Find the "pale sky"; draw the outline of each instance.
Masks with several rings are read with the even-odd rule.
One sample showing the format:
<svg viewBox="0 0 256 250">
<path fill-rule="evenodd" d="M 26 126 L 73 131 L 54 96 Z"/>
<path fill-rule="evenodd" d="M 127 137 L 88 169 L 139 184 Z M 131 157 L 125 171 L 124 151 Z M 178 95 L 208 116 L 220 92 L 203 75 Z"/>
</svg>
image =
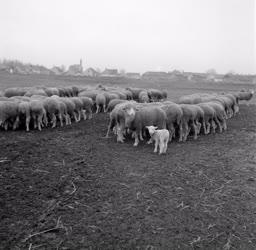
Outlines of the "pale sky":
<svg viewBox="0 0 256 250">
<path fill-rule="evenodd" d="M 128 72 L 144 72 L 150 70 L 156 70 L 169 71 L 175 69 L 198 72 L 204 72 L 212 67 L 220 73 L 225 73 L 232 70 L 237 73 L 256 74 L 256 0 L 71 0 L 0 0 L 0 58 L 15 59 L 36 64 L 40 64 L 50 67 L 63 64 L 67 66 L 79 63 L 79 59 L 82 58 L 84 68 L 91 67 L 124 69 Z"/>
</svg>

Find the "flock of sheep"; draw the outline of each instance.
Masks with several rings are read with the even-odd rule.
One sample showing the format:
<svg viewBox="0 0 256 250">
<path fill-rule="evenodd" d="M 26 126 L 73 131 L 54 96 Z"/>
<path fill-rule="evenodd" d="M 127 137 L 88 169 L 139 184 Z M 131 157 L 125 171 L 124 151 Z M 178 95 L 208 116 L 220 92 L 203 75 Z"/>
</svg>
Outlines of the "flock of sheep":
<svg viewBox="0 0 256 250">
<path fill-rule="evenodd" d="M 0 93 L 0 127 L 6 130 L 11 129 L 15 130 L 19 128 L 29 131 L 32 127 L 39 130 L 49 126 L 53 128 L 57 126 L 70 125 L 73 121 L 78 122 L 82 119 L 91 119 L 94 109 L 95 113 L 104 112 L 110 112 L 110 119 L 106 136 L 107 139 L 112 129 L 117 138 L 117 142 L 124 142 L 125 138 L 129 136 L 135 139 L 134 146 L 137 146 L 139 142 L 149 135 L 151 138 L 148 143 L 155 141 L 155 153 L 159 145 L 160 153 L 165 153 L 167 148 L 167 143 L 176 137 L 180 141 L 186 141 L 190 133 L 195 140 L 200 133 L 207 134 L 216 132 L 216 128 L 220 133 L 227 129 L 227 125 L 226 120 L 236 115 L 239 111 L 239 100 L 250 100 L 255 91 L 242 91 L 235 93 L 209 94 L 205 93 L 199 93 L 180 97 L 176 103 L 167 100 L 167 92 L 156 89 L 106 87 L 99 85 L 95 87 L 51 87 L 13 88 L 9 88 Z"/>
<path fill-rule="evenodd" d="M 101 85 L 97 85 L 96 87 L 82 87 L 80 88 L 75 86 L 71 87 L 47 87 L 17 88 L 8 88 L 1 92 L 0 93 L 0 127 L 6 130 L 11 129 L 15 130 L 19 128 L 28 131 L 32 128 L 40 130 L 44 127 L 50 126 L 53 128 L 59 124 L 63 127 L 63 124 L 70 125 L 73 121 L 77 122 L 83 119 L 91 119 L 94 108 L 97 112 L 110 110 L 116 100 L 128 101 L 134 98 L 132 91 L 128 88 L 126 89 L 111 87 L 105 87 Z M 152 89 L 153 90 L 144 90 L 135 98 L 141 102 L 159 101 L 167 96 L 166 92 Z"/>
<path fill-rule="evenodd" d="M 213 94 L 199 93 L 180 97 L 177 103 L 164 100 L 157 102 L 142 103 L 131 101 L 121 101 L 113 107 L 110 116 L 110 121 L 106 137 L 109 137 L 110 130 L 113 130 L 117 136 L 117 141 L 123 142 L 126 136 L 130 135 L 135 139 L 134 146 L 138 145 L 139 141 L 144 139 L 147 135 L 148 130 L 151 137 L 149 141 L 150 144 L 153 138 L 156 143 L 154 152 L 156 152 L 159 142 L 160 154 L 165 153 L 167 148 L 166 141 L 166 137 L 170 141 L 177 136 L 179 141 L 185 141 L 191 133 L 196 140 L 199 133 L 207 134 L 216 132 L 216 128 L 221 133 L 227 129 L 227 125 L 226 120 L 236 115 L 239 111 L 239 100 L 250 100 L 255 91 L 242 91 L 233 94 L 229 93 L 217 94 Z M 134 97 L 139 96 L 139 92 L 144 90 L 134 89 L 130 88 Z M 158 135 L 154 135 L 156 131 L 162 131 L 157 133 Z"/>
</svg>

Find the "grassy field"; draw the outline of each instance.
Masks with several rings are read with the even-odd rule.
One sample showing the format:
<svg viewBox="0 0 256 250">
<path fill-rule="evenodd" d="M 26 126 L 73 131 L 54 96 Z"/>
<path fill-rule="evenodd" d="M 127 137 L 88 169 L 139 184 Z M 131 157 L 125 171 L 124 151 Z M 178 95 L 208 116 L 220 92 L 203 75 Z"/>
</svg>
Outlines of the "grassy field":
<svg viewBox="0 0 256 250">
<path fill-rule="evenodd" d="M 103 138 L 106 133 L 108 121 L 108 114 L 94 115 L 93 119 L 84 121 L 61 128 L 27 132 L 23 131 L 0 131 L 0 249 L 7 249 L 148 249 L 256 249 L 256 106 L 240 104 L 240 114 L 227 121 L 228 128 L 226 132 L 200 136 L 195 142 L 191 137 L 186 143 L 170 142 L 166 155 L 160 156 L 154 154 L 152 145 L 141 142 L 137 148 L 132 146 L 133 140 L 128 140 L 123 144 L 117 143 L 114 137 L 107 139 Z M 233 92 L 248 86 L 203 83 L 154 81 L 100 78 L 29 76 L 23 76 L 2 74 L 0 78 L 0 90 L 11 86 L 58 85 L 111 84 L 123 86 L 153 87 L 167 89 L 169 98 L 173 100 L 184 94 L 199 92 Z M 255 96 L 249 103 L 256 103 Z"/>
</svg>

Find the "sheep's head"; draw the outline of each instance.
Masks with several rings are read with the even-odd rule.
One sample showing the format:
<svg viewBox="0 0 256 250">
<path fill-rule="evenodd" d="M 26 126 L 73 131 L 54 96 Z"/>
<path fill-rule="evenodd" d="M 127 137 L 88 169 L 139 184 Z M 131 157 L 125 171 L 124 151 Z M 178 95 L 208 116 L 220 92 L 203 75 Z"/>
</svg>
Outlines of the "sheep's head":
<svg viewBox="0 0 256 250">
<path fill-rule="evenodd" d="M 152 126 L 146 126 L 147 130 L 148 129 L 150 136 L 152 136 L 154 134 L 158 127 Z"/>
<path fill-rule="evenodd" d="M 126 109 L 125 110 L 125 127 L 128 128 L 132 125 L 131 124 L 134 120 L 136 113 L 136 112 L 135 108 L 131 107 Z"/>
</svg>

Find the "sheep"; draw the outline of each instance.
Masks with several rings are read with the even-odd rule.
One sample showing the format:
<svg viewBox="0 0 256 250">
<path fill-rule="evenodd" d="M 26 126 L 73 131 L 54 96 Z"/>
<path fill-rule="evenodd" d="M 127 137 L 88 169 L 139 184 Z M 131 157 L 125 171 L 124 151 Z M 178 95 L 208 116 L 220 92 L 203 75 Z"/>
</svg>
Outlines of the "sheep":
<svg viewBox="0 0 256 250">
<path fill-rule="evenodd" d="M 236 94 L 239 100 L 243 100 L 247 101 L 251 100 L 254 94 L 254 90 L 242 90 Z"/>
<path fill-rule="evenodd" d="M 20 121 L 20 117 L 21 119 L 23 115 L 25 118 L 26 129 L 27 133 L 29 131 L 29 127 L 31 118 L 31 113 L 30 102 L 24 101 L 22 101 L 18 103 L 18 107 L 19 117 L 20 115 L 19 119 Z"/>
<path fill-rule="evenodd" d="M 214 134 L 215 132 L 216 125 L 214 121 L 215 119 L 216 121 L 216 113 L 213 107 L 212 107 L 207 103 L 199 103 L 198 106 L 202 108 L 204 112 L 204 116 L 205 126 L 203 127 L 204 131 L 203 129 L 205 135 L 210 133 L 210 130 L 212 126 L 213 132 Z"/>
<path fill-rule="evenodd" d="M 19 96 L 23 96 L 26 92 L 27 90 L 24 88 L 18 88 L 14 87 L 12 88 L 8 88 L 4 90 L 4 96 L 6 97 Z"/>
<path fill-rule="evenodd" d="M 179 135 L 179 141 L 182 141 L 182 126 L 181 122 L 183 114 L 182 108 L 177 104 L 172 102 L 164 102 L 160 104 L 160 107 L 165 111 L 167 118 L 166 125 L 170 135 L 169 138 L 170 142 L 172 139 L 173 138 L 175 138 L 175 127 L 178 127 Z"/>
<path fill-rule="evenodd" d="M 170 135 L 168 130 L 166 129 L 164 129 L 158 130 L 158 127 L 152 126 L 146 126 L 147 130 L 148 129 L 151 139 L 152 142 L 155 142 L 154 154 L 155 152 L 156 154 L 159 146 L 159 155 L 167 152 L 168 143 Z"/>
<path fill-rule="evenodd" d="M 194 140 L 196 140 L 202 124 L 204 128 L 205 126 L 204 117 L 204 113 L 202 109 L 199 106 L 190 104 L 180 104 L 180 106 L 183 112 L 182 119 L 181 119 L 183 135 L 182 134 L 183 141 L 186 141 L 190 131 L 191 128 L 191 126 L 194 132 Z M 198 122 L 201 122 L 201 125 L 200 123 Z"/>
<path fill-rule="evenodd" d="M 239 111 L 239 106 L 238 104 L 239 100 L 237 96 L 233 94 L 229 93 L 230 94 L 224 94 L 225 97 L 230 99 L 231 105 L 232 114 L 233 116 L 237 114 Z"/>
<path fill-rule="evenodd" d="M 45 92 L 49 97 L 55 95 L 60 96 L 60 93 L 58 88 L 53 87 L 49 87 L 44 89 Z"/>
<path fill-rule="evenodd" d="M 146 90 L 144 90 L 140 92 L 138 98 L 138 99 L 140 103 L 148 103 L 150 100 L 148 93 Z"/>
<path fill-rule="evenodd" d="M 111 112 L 109 116 L 110 116 L 110 119 L 106 136 L 105 137 L 105 138 L 109 138 L 109 136 L 110 130 L 115 129 L 115 130 L 117 134 L 117 142 L 123 142 L 124 140 L 124 136 L 123 136 L 125 128 L 125 124 L 124 126 L 125 120 L 125 109 L 129 107 L 134 107 L 134 102 L 124 102 L 116 105 L 114 109 Z"/>
<path fill-rule="evenodd" d="M 96 97 L 96 113 L 99 113 L 101 111 L 106 112 L 106 108 L 107 104 L 106 96 L 102 93 L 98 93 Z"/>
<path fill-rule="evenodd" d="M 146 106 L 138 109 L 131 107 L 125 109 L 125 127 L 130 129 L 134 131 L 134 135 L 135 139 L 134 146 L 138 146 L 139 140 L 143 140 L 142 133 L 143 128 L 146 126 L 154 125 L 161 129 L 165 129 L 166 127 L 166 122 L 167 118 L 165 113 L 160 107 L 154 106 Z"/>
<path fill-rule="evenodd" d="M 134 100 L 138 100 L 139 98 L 139 93 L 145 89 L 139 88 L 128 87 L 128 88 L 125 89 L 129 91 L 132 93 L 132 96 Z"/>
<path fill-rule="evenodd" d="M 83 104 L 82 100 L 78 97 L 71 97 L 70 99 L 75 105 L 75 112 L 77 116 L 77 118 L 76 122 L 80 121 L 81 120 L 81 116 L 83 116 L 84 120 L 86 119 L 84 112 L 82 112 L 83 108 Z"/>
<path fill-rule="evenodd" d="M 121 103 L 128 102 L 127 100 L 115 99 L 114 99 L 110 101 L 106 110 L 106 112 L 110 112 L 114 109 L 116 105 Z"/>
<path fill-rule="evenodd" d="M 52 122 L 52 128 L 56 127 L 56 124 L 57 120 L 56 115 L 57 115 L 61 123 L 62 126 L 62 116 L 60 108 L 60 103 L 54 98 L 48 97 L 44 99 L 43 102 L 44 107 L 47 113 L 47 114 Z"/>
<path fill-rule="evenodd" d="M 162 100 L 162 99 L 166 99 L 167 95 L 167 93 L 157 89 L 151 89 L 147 90 L 148 95 L 150 99 L 150 101 L 154 102 Z"/>
<path fill-rule="evenodd" d="M 53 98 L 58 102 L 59 106 L 59 115 L 58 115 L 61 127 L 63 126 L 63 118 L 65 119 L 65 123 L 66 125 L 70 125 L 71 124 L 71 120 L 69 115 L 67 111 L 67 107 L 65 102 L 63 102 L 62 98 L 58 97 L 60 96 L 52 95 L 51 98 Z"/>
<path fill-rule="evenodd" d="M 30 105 L 31 117 L 32 115 L 34 125 L 34 129 L 38 128 L 39 131 L 41 131 L 41 129 L 44 125 L 46 126 L 48 125 L 48 121 L 46 111 L 43 104 L 43 101 L 34 99 L 35 100 L 31 100 Z"/>
<path fill-rule="evenodd" d="M 96 97 L 99 92 L 100 94 L 100 91 L 98 90 L 87 90 L 80 92 L 78 95 L 78 97 L 83 97 L 81 96 L 90 97 L 94 102 L 96 101 Z"/>
<path fill-rule="evenodd" d="M 11 101 L 0 101 L 0 126 L 3 126 L 5 129 L 6 130 L 8 129 L 8 125 L 12 124 L 12 129 L 14 130 L 18 127 L 19 121 L 18 103 Z"/>
<path fill-rule="evenodd" d="M 216 123 L 218 128 L 219 128 L 219 132 L 222 133 L 223 129 L 226 130 L 227 130 L 227 126 L 226 122 L 227 116 L 224 108 L 222 104 L 216 101 L 211 101 L 206 103 L 213 108 L 214 108 L 215 112 L 214 122 Z"/>
<path fill-rule="evenodd" d="M 24 96 L 32 97 L 30 96 L 35 95 L 47 96 L 46 92 L 42 89 L 34 88 L 29 89 L 27 92 L 26 92 Z"/>
<path fill-rule="evenodd" d="M 73 86 L 71 87 L 74 98 L 75 97 L 77 97 L 78 96 L 79 90 L 77 86 Z"/>
<path fill-rule="evenodd" d="M 133 99 L 133 95 L 131 91 L 127 89 L 123 89 L 122 92 L 123 93 L 126 95 L 126 99 L 128 100 L 132 100 Z"/>
<path fill-rule="evenodd" d="M 73 101 L 69 100 L 71 99 L 67 97 L 63 97 L 62 99 L 61 97 L 61 101 L 64 103 L 65 103 L 67 109 L 67 113 L 68 117 L 67 115 L 69 121 L 68 122 L 69 125 L 71 125 L 71 120 L 73 117 L 75 121 L 78 122 L 78 119 L 75 111 L 76 107 L 76 106 Z"/>
<path fill-rule="evenodd" d="M 94 103 L 92 99 L 88 97 L 79 97 L 79 98 L 82 102 L 83 103 L 83 107 L 84 119 L 86 119 L 86 113 L 88 113 L 88 119 L 92 119 L 92 110 Z"/>
</svg>

